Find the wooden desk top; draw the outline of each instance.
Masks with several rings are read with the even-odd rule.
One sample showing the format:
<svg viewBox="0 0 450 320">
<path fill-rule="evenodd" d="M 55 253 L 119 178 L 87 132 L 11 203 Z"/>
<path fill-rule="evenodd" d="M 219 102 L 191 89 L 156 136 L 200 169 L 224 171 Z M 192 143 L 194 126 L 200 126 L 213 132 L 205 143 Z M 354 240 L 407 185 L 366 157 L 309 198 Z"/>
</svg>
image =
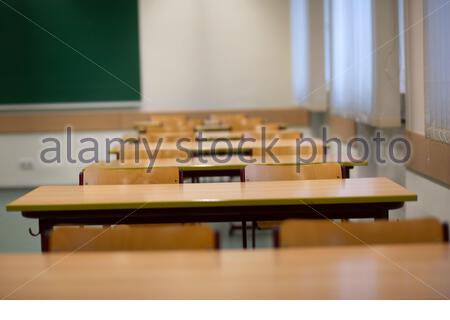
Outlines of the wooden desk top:
<svg viewBox="0 0 450 320">
<path fill-rule="evenodd" d="M 8 299 L 444 299 L 450 297 L 450 246 L 446 244 L 422 244 L 418 245 L 397 245 L 368 247 L 358 246 L 323 248 L 241 251 L 236 250 L 188 252 L 83 253 L 67 254 L 0 254 L 0 297 Z"/>
<path fill-rule="evenodd" d="M 236 155 L 232 155 L 229 160 L 225 162 L 221 161 L 222 157 L 203 156 L 203 163 L 196 157 L 192 158 L 188 163 L 181 163 L 172 158 L 157 158 L 152 167 L 177 167 L 183 170 L 188 171 L 205 170 L 209 169 L 213 170 L 222 169 L 240 169 L 244 168 L 249 164 L 246 159 L 253 159 L 257 161 L 253 164 L 268 165 L 296 165 L 298 160 L 295 155 L 277 156 L 278 163 L 274 161 L 269 157 L 263 160 L 261 156 L 255 156 L 251 157 L 245 156 L 243 162 L 243 158 Z M 89 168 L 96 168 L 108 170 L 126 169 L 145 170 L 149 168 L 149 160 L 142 159 L 137 162 L 129 159 L 123 161 L 119 160 L 115 160 L 108 162 L 101 162 L 92 164 L 85 168 L 85 170 Z M 309 161 L 309 155 L 302 155 L 302 159 L 307 159 L 309 163 L 322 163 L 326 159 L 326 163 L 338 163 L 345 167 L 360 166 L 368 166 L 368 161 L 355 161 L 343 154 L 340 160 L 334 154 L 317 154 L 315 158 Z M 305 162 L 300 161 L 300 165 Z"/>
<path fill-rule="evenodd" d="M 268 139 L 264 145 L 262 140 L 250 141 L 233 140 L 223 141 L 183 141 L 179 143 L 183 150 L 178 147 L 176 142 L 162 142 L 159 147 L 159 151 L 182 151 L 183 153 L 186 151 L 196 153 L 200 151 L 214 151 L 218 152 L 237 151 L 249 151 L 262 150 L 264 146 L 269 146 L 272 140 Z M 316 147 L 316 153 L 322 153 L 324 145 L 322 139 L 312 139 L 313 142 L 309 141 L 305 140 L 301 145 L 301 153 L 309 153 L 313 152 L 313 143 Z M 137 147 L 139 151 L 139 159 L 144 159 L 148 158 L 147 151 L 154 153 L 158 145 L 157 143 L 150 142 L 145 145 L 141 142 Z M 275 147 L 296 148 L 296 139 L 281 139 L 276 142 Z M 126 144 L 124 150 L 125 158 L 134 158 L 136 149 L 136 145 L 132 144 Z M 110 153 L 120 153 L 120 147 L 113 147 L 110 151 Z"/>
<path fill-rule="evenodd" d="M 353 204 L 364 203 L 386 203 L 412 201 L 417 201 L 417 195 L 392 181 L 386 178 L 377 178 L 318 180 L 220 183 L 145 185 L 98 185 L 76 186 L 41 186 L 7 205 L 7 211 L 76 211 L 149 208 L 188 208 L 211 207 L 229 207 L 283 205 Z"/>
</svg>

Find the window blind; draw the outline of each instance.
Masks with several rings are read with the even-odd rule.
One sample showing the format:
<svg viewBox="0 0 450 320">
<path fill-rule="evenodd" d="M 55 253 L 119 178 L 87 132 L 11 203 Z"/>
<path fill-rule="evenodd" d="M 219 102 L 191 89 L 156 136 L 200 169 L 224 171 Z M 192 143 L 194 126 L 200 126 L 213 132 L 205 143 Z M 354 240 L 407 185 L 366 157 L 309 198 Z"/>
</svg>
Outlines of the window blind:
<svg viewBox="0 0 450 320">
<path fill-rule="evenodd" d="M 450 26 L 450 4 L 448 0 L 424 0 L 424 42 L 425 78 L 425 116 L 426 136 L 431 139 L 450 144 L 450 38 L 449 34 Z"/>
<path fill-rule="evenodd" d="M 397 4 L 396 0 L 331 0 L 329 4 L 330 20 L 330 31 L 331 43 L 329 52 L 331 69 L 330 104 L 332 113 L 377 127 L 395 127 L 400 125 L 399 57 L 398 52 L 398 27 Z"/>
<path fill-rule="evenodd" d="M 325 75 L 325 67 L 324 14 L 324 0 L 291 0 L 291 24 L 293 79 L 295 97 L 297 103 L 311 111 L 325 111 L 327 108 L 327 85 Z"/>
</svg>

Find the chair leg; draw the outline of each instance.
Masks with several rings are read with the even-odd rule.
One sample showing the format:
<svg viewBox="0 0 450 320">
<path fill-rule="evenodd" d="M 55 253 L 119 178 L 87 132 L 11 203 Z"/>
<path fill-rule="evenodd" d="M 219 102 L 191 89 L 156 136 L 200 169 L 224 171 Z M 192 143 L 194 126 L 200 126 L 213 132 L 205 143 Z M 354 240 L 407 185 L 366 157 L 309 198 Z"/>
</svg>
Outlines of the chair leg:
<svg viewBox="0 0 450 320">
<path fill-rule="evenodd" d="M 242 237 L 243 245 L 243 249 L 247 249 L 247 223 L 246 221 L 242 221 Z"/>
</svg>

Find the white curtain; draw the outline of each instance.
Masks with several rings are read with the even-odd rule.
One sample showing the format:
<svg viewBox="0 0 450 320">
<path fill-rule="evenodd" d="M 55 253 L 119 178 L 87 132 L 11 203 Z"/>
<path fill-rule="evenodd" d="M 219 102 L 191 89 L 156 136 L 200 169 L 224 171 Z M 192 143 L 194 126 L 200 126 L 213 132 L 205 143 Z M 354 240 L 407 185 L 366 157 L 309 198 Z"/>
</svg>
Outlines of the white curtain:
<svg viewBox="0 0 450 320">
<path fill-rule="evenodd" d="M 324 0 L 291 0 L 291 31 L 292 53 L 293 77 L 294 94 L 298 104 L 312 111 L 325 111 L 327 108 L 327 85 L 325 77 L 325 59 L 324 16 Z"/>
<path fill-rule="evenodd" d="M 425 66 L 425 106 L 426 136 L 435 140 L 450 144 L 450 4 L 448 0 L 424 0 L 424 44 Z"/>
<path fill-rule="evenodd" d="M 399 73 L 397 0 L 330 0 L 330 35 L 331 39 L 330 56 L 331 71 L 330 104 L 332 113 L 361 122 L 380 127 L 394 127 L 400 125 L 400 110 Z"/>
</svg>

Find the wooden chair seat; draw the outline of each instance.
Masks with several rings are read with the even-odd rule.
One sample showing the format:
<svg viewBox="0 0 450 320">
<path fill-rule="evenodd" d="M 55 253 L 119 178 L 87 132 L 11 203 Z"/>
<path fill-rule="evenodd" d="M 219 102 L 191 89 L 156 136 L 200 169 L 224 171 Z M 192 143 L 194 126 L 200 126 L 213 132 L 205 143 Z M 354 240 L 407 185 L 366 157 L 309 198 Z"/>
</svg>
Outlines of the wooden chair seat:
<svg viewBox="0 0 450 320">
<path fill-rule="evenodd" d="M 254 181 L 272 181 L 279 180 L 283 181 L 290 180 L 308 180 L 331 179 L 342 179 L 342 172 L 340 164 L 336 163 L 319 163 L 315 164 L 303 164 L 299 166 L 300 170 L 299 171 L 297 165 L 257 165 L 248 165 L 245 169 L 245 179 L 247 182 Z"/>
</svg>

